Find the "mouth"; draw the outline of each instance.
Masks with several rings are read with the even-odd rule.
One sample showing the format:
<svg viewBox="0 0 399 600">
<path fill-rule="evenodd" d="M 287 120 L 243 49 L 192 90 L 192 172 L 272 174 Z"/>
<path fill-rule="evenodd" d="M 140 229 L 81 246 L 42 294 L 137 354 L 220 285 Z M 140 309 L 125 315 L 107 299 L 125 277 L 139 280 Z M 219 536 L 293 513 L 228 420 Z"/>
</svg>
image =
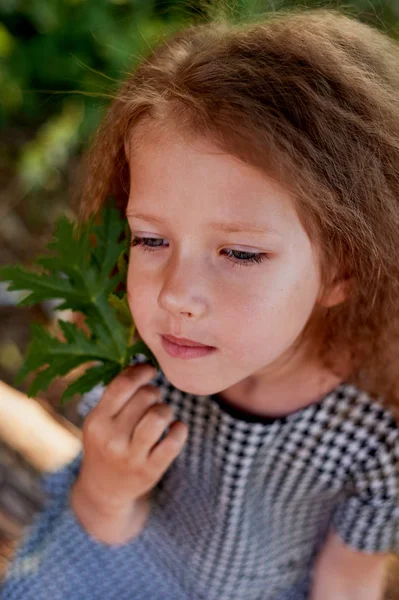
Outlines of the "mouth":
<svg viewBox="0 0 399 600">
<path fill-rule="evenodd" d="M 174 338 L 174 336 L 168 336 L 160 335 L 161 339 L 162 345 L 167 354 L 173 358 L 178 359 L 197 359 L 205 357 L 216 352 L 216 347 L 206 346 L 195 341 L 196 346 L 183 344 L 181 342 L 186 338 Z M 172 339 L 177 339 L 179 343 L 172 341 Z M 193 340 L 187 340 L 192 344 Z"/>
<path fill-rule="evenodd" d="M 187 347 L 204 348 L 213 348 L 215 347 L 207 345 L 185 338 L 178 338 L 174 336 L 170 335 L 162 334 L 162 337 L 168 341 L 176 345 L 181 346 Z"/>
</svg>

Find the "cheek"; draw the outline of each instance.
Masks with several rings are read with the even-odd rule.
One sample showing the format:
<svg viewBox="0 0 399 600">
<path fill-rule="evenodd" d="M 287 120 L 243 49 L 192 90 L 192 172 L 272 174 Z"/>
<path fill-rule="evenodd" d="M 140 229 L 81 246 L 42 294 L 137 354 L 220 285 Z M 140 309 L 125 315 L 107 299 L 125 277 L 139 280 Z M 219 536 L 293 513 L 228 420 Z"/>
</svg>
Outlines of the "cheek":
<svg viewBox="0 0 399 600">
<path fill-rule="evenodd" d="M 317 299 L 318 291 L 318 285 L 317 274 L 311 269 L 305 267 L 302 269 L 298 268 L 292 275 L 289 281 L 286 281 L 286 286 L 282 293 L 280 307 L 281 307 L 280 316 L 280 320 L 286 330 L 291 330 L 294 336 L 299 335 L 306 324 L 313 311 Z"/>
<path fill-rule="evenodd" d="M 296 338 L 302 330 L 311 314 L 314 307 L 318 291 L 317 280 L 314 273 L 307 268 L 301 268 L 301 264 L 290 267 L 286 266 L 272 277 L 268 277 L 254 285 L 241 288 L 235 296 L 231 298 L 224 313 L 225 322 L 237 324 L 234 328 L 230 328 L 232 339 L 241 338 L 241 344 L 245 339 L 252 344 L 259 345 L 259 350 L 264 349 L 265 344 L 284 344 Z"/>
<path fill-rule="evenodd" d="M 150 308 L 149 304 L 151 300 L 145 277 L 140 277 L 139 273 L 134 271 L 129 264 L 127 280 L 127 294 L 129 307 L 136 326 L 139 326 L 145 318 L 146 313 L 150 312 Z"/>
</svg>

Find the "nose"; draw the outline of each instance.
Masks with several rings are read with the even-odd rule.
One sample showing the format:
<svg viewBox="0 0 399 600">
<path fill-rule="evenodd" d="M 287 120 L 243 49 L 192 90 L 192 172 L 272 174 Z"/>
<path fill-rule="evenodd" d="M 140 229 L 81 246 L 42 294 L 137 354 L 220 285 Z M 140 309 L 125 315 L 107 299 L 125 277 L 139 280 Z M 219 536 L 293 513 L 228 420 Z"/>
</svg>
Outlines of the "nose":
<svg viewBox="0 0 399 600">
<path fill-rule="evenodd" d="M 194 261 L 188 259 L 184 260 L 180 258 L 168 264 L 162 273 L 162 285 L 158 300 L 159 307 L 176 316 L 187 316 L 198 319 L 205 315 L 207 308 L 207 302 L 205 298 L 205 283 L 206 279 L 201 274 L 198 264 L 194 264 Z"/>
</svg>

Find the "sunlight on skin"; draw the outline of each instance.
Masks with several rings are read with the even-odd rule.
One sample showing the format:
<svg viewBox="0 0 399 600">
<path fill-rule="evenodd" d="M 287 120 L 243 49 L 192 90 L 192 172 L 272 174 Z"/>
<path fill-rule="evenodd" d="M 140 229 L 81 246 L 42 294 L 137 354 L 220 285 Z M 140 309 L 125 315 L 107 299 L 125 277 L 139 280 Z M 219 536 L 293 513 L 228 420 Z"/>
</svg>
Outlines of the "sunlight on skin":
<svg viewBox="0 0 399 600">
<path fill-rule="evenodd" d="M 192 394 L 205 395 L 222 392 L 227 399 L 252 412 L 275 414 L 290 412 L 314 401 L 341 382 L 336 376 L 323 370 L 317 361 L 298 355 L 290 357 L 290 348 L 306 324 L 317 301 L 332 304 L 342 300 L 341 289 L 333 289 L 328 297 L 321 298 L 317 255 L 294 209 L 291 195 L 256 169 L 219 150 L 203 139 L 189 143 L 174 131 L 153 135 L 149 130 L 129 156 L 131 186 L 127 214 L 132 236 L 153 238 L 150 249 L 139 246 L 131 247 L 128 277 L 129 305 L 140 336 L 155 355 L 166 376 L 176 388 Z M 216 352 L 199 359 L 185 360 L 170 357 L 163 348 L 160 337 L 162 333 L 188 338 L 217 348 Z M 263 232 L 241 231 L 230 233 L 211 228 L 209 223 L 233 224 L 244 221 L 263 228 Z M 240 261 L 225 254 L 227 250 L 261 255 L 264 259 L 261 263 L 236 264 Z"/>
</svg>

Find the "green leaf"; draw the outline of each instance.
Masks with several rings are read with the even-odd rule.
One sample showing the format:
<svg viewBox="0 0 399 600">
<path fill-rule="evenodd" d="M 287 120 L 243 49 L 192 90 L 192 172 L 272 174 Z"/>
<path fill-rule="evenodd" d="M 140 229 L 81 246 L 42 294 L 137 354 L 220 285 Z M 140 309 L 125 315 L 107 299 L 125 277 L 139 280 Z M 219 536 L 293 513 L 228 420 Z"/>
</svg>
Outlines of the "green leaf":
<svg viewBox="0 0 399 600">
<path fill-rule="evenodd" d="M 31 270 L 17 266 L 0 268 L 0 277 L 9 282 L 9 290 L 26 290 L 28 294 L 21 304 L 33 304 L 52 299 L 61 300 L 58 309 L 69 309 L 83 313 L 85 317 L 85 323 L 90 331 L 89 336 L 70 322 L 58 321 L 65 338 L 64 342 L 52 336 L 38 324 L 32 326 L 32 337 L 25 360 L 16 378 L 18 384 L 31 372 L 40 369 L 27 392 L 32 396 L 49 386 L 56 377 L 64 375 L 81 364 L 93 361 L 100 364 L 91 368 L 64 392 L 63 402 L 75 393 L 82 393 L 99 382 L 107 382 L 129 364 L 132 356 L 138 352 L 145 354 L 153 364 L 157 365 L 156 359 L 142 341 L 132 344 L 136 329 L 129 308 L 126 295 L 117 291 L 127 275 L 126 260 L 128 238 L 125 221 L 111 204 L 107 204 L 99 215 L 100 221 L 95 224 L 93 219 L 78 225 L 62 216 L 57 223 L 53 238 L 48 245 L 48 254 L 37 258 L 35 267 Z"/>
<path fill-rule="evenodd" d="M 93 232 L 96 237 L 96 244 L 92 256 L 92 260 L 98 267 L 98 279 L 103 282 L 118 262 L 118 260 L 125 248 L 125 242 L 118 241 L 124 229 L 124 224 L 121 220 L 119 212 L 113 206 L 107 206 L 103 212 L 101 225 L 94 225 Z"/>
<path fill-rule="evenodd" d="M 19 266 L 0 267 L 0 277 L 5 281 L 10 281 L 8 288 L 10 291 L 19 290 L 25 290 L 31 293 L 21 301 L 20 305 L 28 305 L 37 304 L 45 300 L 52 299 L 63 299 L 64 301 L 59 309 L 81 306 L 85 299 L 84 291 L 74 286 L 69 280 L 58 275 L 48 275 L 44 273 L 37 273 Z"/>
<path fill-rule="evenodd" d="M 121 298 L 111 293 L 108 298 L 110 304 L 115 310 L 118 318 L 121 323 L 127 327 L 131 327 L 133 322 L 127 298 L 127 294 L 124 294 Z"/>
<path fill-rule="evenodd" d="M 120 255 L 117 262 L 118 270 L 123 280 L 126 280 L 127 275 L 128 263 L 128 257 L 126 251 L 124 250 Z"/>
<path fill-rule="evenodd" d="M 68 399 L 72 398 L 76 394 L 83 394 L 88 392 L 100 383 L 106 386 L 122 369 L 121 366 L 111 362 L 108 363 L 100 364 L 87 369 L 85 373 L 68 386 L 61 397 L 61 404 L 64 405 Z"/>
<path fill-rule="evenodd" d="M 65 342 L 51 336 L 41 325 L 34 322 L 31 326 L 32 339 L 28 347 L 26 358 L 16 377 L 16 382 L 21 383 L 30 372 L 43 368 L 36 376 L 29 388 L 29 395 L 35 396 L 39 390 L 45 390 L 56 377 L 64 375 L 81 364 L 98 360 L 115 363 L 114 356 L 106 338 L 100 339 L 88 338 L 83 331 L 72 324 L 60 320 L 59 324 L 66 338 Z"/>
<path fill-rule="evenodd" d="M 139 341 L 129 348 L 129 362 L 126 364 L 129 364 L 131 358 L 137 354 L 142 354 L 146 356 L 151 364 L 158 370 L 161 368 L 155 356 L 144 342 L 143 340 L 139 340 Z"/>
</svg>

